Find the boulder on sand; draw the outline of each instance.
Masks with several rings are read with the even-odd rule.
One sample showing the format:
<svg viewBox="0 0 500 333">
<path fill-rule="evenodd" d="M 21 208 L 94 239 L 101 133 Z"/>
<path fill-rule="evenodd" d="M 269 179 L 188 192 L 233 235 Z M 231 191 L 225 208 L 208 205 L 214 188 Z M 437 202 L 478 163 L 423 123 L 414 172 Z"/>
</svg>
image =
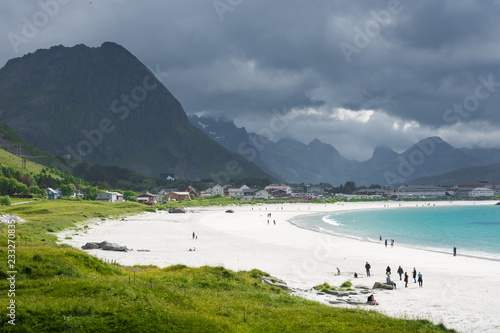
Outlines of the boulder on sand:
<svg viewBox="0 0 500 333">
<path fill-rule="evenodd" d="M 185 213 L 187 212 L 183 209 L 185 208 L 179 207 L 181 208 L 170 208 L 168 212 L 171 213 Z"/>
<path fill-rule="evenodd" d="M 385 283 L 379 282 L 375 282 L 372 288 L 373 289 L 386 289 L 391 290 L 395 289 L 393 285 L 390 285 Z"/>
<path fill-rule="evenodd" d="M 125 251 L 127 250 L 125 246 L 121 246 L 115 243 L 112 243 L 105 241 L 101 243 L 100 244 L 100 248 L 104 249 L 102 250 L 115 251 Z"/>
<path fill-rule="evenodd" d="M 87 242 L 86 244 L 82 246 L 82 248 L 83 250 L 98 249 L 100 248 L 100 243 L 94 242 Z"/>
</svg>

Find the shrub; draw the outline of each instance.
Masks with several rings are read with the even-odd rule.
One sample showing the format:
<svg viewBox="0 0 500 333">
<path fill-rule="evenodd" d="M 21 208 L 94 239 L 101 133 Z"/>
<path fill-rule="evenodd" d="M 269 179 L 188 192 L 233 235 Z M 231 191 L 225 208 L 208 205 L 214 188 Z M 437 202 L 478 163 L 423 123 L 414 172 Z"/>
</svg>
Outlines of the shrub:
<svg viewBox="0 0 500 333">
<path fill-rule="evenodd" d="M 12 202 L 11 203 L 11 199 L 10 196 L 7 195 L 3 197 L 0 197 L 0 205 L 10 206 Z"/>
<path fill-rule="evenodd" d="M 341 286 L 341 288 L 348 288 L 352 287 L 352 283 L 349 281 L 345 281 Z"/>
</svg>

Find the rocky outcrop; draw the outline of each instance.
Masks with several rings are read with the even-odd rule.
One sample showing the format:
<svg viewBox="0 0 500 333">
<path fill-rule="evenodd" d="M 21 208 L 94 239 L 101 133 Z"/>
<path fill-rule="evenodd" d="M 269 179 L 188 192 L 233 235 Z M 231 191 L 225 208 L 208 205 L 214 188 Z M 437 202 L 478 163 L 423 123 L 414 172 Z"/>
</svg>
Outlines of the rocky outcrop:
<svg viewBox="0 0 500 333">
<path fill-rule="evenodd" d="M 128 250 L 127 246 L 122 246 L 118 244 L 105 241 L 104 241 L 100 243 L 94 242 L 87 242 L 84 246 L 83 244 L 82 249 L 87 250 L 96 249 L 100 249 L 110 251 L 114 251 L 127 252 Z"/>
<path fill-rule="evenodd" d="M 284 290 L 289 290 L 289 289 L 286 283 L 282 280 L 272 276 L 264 276 L 262 280 L 261 279 L 262 282 L 272 286 L 280 288 Z"/>
</svg>

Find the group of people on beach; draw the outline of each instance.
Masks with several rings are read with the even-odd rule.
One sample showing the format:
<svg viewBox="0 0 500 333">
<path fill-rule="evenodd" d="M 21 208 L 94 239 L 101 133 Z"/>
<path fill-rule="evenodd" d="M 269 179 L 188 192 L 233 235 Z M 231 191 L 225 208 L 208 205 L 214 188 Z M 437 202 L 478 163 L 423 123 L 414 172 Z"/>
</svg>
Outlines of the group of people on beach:
<svg viewBox="0 0 500 333">
<path fill-rule="evenodd" d="M 418 282 L 419 286 L 419 287 L 423 287 L 423 275 L 419 271 L 417 275 L 417 272 L 415 267 L 414 267 L 412 272 L 412 276 L 414 280 L 414 284 Z M 401 266 L 399 266 L 397 272 L 399 274 L 400 280 L 403 280 L 403 272 L 404 276 L 405 288 L 409 287 L 408 286 L 408 282 L 409 278 L 407 271 L 406 273 Z M 386 271 L 386 284 L 392 285 L 395 289 L 396 287 L 396 283 L 391 280 L 391 270 L 390 266 L 387 266 Z M 365 268 L 367 276 L 368 277 L 372 276 L 371 275 L 371 265 L 367 262 L 366 261 Z M 358 274 L 355 272 L 353 277 L 357 278 Z"/>
<path fill-rule="evenodd" d="M 414 283 L 417 283 L 418 281 L 419 287 L 423 287 L 423 277 L 421 273 L 422 272 L 418 272 L 418 275 L 416 269 L 414 266 L 412 273 L 412 278 L 414 279 Z M 407 272 L 405 272 L 404 275 L 405 288 L 408 287 L 408 283 L 409 277 Z M 401 279 L 401 273 L 400 275 L 400 281 Z M 401 266 L 400 267 L 401 269 Z"/>
<path fill-rule="evenodd" d="M 395 243 L 394 239 L 391 239 L 391 247 L 394 247 L 394 243 Z M 385 239 L 385 246 L 387 249 L 388 243 L 388 239 Z M 380 242 L 382 242 L 382 235 L 380 235 L 379 240 L 380 238 Z"/>
</svg>

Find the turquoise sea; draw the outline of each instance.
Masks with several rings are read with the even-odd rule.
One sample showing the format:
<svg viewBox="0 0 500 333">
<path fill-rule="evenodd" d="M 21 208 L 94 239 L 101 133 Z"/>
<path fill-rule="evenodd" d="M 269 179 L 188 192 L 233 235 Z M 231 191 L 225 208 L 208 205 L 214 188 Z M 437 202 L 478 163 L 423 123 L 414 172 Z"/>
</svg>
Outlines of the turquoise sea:
<svg viewBox="0 0 500 333">
<path fill-rule="evenodd" d="M 413 247 L 437 252 L 452 253 L 453 246 L 457 247 L 457 255 L 461 255 L 500 261 L 500 206 L 491 205 L 485 206 L 473 206 L 439 207 L 430 206 L 409 208 L 403 207 L 341 212 L 327 214 L 303 216 L 295 218 L 291 222 L 297 226 L 315 231 L 372 242 L 378 242 L 381 234 L 383 241 L 388 238 L 388 247 L 393 238 L 396 246 Z"/>
</svg>

